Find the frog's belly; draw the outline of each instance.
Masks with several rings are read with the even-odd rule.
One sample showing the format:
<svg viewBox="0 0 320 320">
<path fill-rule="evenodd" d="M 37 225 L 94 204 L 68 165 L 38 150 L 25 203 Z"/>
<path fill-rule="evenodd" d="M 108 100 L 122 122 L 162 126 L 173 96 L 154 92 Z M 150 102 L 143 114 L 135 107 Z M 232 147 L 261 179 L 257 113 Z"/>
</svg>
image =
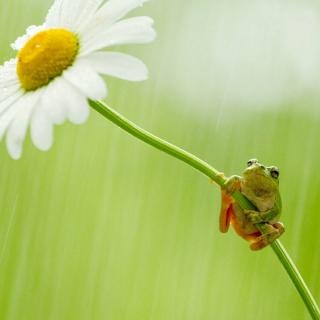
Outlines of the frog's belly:
<svg viewBox="0 0 320 320">
<path fill-rule="evenodd" d="M 259 231 L 246 217 L 241 208 L 238 204 L 235 203 L 231 206 L 233 206 L 233 208 L 231 216 L 231 223 L 233 226 L 236 232 L 241 236 L 245 238 L 247 238 L 247 236 L 255 234 L 256 235 Z"/>
</svg>

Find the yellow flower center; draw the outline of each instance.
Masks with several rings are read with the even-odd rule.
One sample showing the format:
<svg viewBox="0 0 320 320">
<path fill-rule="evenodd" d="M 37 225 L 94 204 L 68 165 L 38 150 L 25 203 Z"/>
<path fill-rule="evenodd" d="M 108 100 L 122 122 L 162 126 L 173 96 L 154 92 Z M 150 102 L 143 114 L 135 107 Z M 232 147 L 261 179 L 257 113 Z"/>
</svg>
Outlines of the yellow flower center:
<svg viewBox="0 0 320 320">
<path fill-rule="evenodd" d="M 63 71 L 73 64 L 79 50 L 79 44 L 77 36 L 73 33 L 64 29 L 51 29 L 49 30 L 41 31 L 31 38 L 19 52 L 18 56 L 17 73 L 22 87 L 27 91 L 35 90 L 48 84 L 52 80 L 63 73 Z"/>
</svg>

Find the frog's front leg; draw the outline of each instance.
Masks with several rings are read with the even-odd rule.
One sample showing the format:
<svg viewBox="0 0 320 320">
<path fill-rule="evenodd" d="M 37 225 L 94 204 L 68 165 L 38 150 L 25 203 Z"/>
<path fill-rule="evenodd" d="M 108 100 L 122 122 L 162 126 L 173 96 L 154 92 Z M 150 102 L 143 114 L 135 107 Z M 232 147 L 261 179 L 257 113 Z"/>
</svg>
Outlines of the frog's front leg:
<svg viewBox="0 0 320 320">
<path fill-rule="evenodd" d="M 229 177 L 226 181 L 224 185 L 222 186 L 222 190 L 228 194 L 231 195 L 236 191 L 239 191 L 241 186 L 241 177 L 236 175 L 232 175 L 234 176 Z"/>
<path fill-rule="evenodd" d="M 251 210 L 246 210 L 245 208 L 244 212 L 250 222 L 254 224 L 260 223 L 267 222 L 272 220 L 279 215 L 279 211 L 278 208 L 275 207 L 275 208 L 265 211 L 259 212 L 261 211 Z"/>
</svg>

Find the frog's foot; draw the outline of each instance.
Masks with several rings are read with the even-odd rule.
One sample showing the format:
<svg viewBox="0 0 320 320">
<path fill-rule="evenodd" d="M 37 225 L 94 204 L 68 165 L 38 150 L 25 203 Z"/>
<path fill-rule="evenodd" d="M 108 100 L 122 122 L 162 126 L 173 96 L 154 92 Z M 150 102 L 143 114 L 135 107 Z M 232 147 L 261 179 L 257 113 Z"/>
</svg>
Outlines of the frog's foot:
<svg viewBox="0 0 320 320">
<path fill-rule="evenodd" d="M 223 185 L 222 190 L 226 193 L 231 195 L 232 194 L 236 191 L 240 190 L 241 186 L 241 177 L 239 176 L 234 175 L 227 179 L 226 183 Z"/>
<path fill-rule="evenodd" d="M 284 231 L 284 226 L 280 223 L 276 223 L 273 225 L 267 223 L 261 224 L 260 223 L 261 230 L 262 228 L 263 234 L 259 236 L 251 243 L 250 248 L 255 251 L 260 250 L 267 246 L 277 239 L 282 235 Z"/>
</svg>

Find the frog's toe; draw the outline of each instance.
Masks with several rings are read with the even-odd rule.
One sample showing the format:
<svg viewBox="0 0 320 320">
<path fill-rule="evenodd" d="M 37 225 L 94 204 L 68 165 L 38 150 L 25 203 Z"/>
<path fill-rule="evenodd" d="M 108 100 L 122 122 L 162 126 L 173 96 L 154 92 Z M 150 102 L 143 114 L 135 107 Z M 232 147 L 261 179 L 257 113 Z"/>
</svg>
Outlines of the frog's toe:
<svg viewBox="0 0 320 320">
<path fill-rule="evenodd" d="M 218 172 L 217 176 L 222 178 L 226 178 L 225 174 L 223 173 L 225 172 Z"/>
<path fill-rule="evenodd" d="M 251 223 L 255 224 L 263 222 L 263 221 L 259 215 L 255 214 L 252 214 L 248 216 L 249 219 Z"/>
<path fill-rule="evenodd" d="M 250 246 L 251 250 L 256 251 L 260 250 L 264 248 L 269 245 L 269 241 L 268 243 L 267 239 L 260 237 L 260 240 L 258 240 L 252 243 L 251 244 Z"/>
<path fill-rule="evenodd" d="M 258 232 L 250 239 L 249 240 L 250 242 L 250 246 L 251 250 L 256 251 L 260 250 L 264 248 L 269 245 L 269 242 L 265 234 L 260 234 L 262 233 Z"/>
<path fill-rule="evenodd" d="M 224 185 L 223 184 L 222 188 L 226 193 L 231 194 L 235 192 L 236 191 L 240 190 L 241 182 L 241 177 L 237 176 L 230 176 L 232 177 L 228 178 Z"/>
<path fill-rule="evenodd" d="M 266 235 L 266 238 L 269 243 L 271 243 L 280 237 L 284 231 L 282 232 L 281 233 L 278 229 L 276 232 L 272 233 Z"/>
<path fill-rule="evenodd" d="M 281 236 L 285 231 L 284 225 L 280 222 L 277 222 L 273 224 L 273 227 L 277 229 Z"/>
<path fill-rule="evenodd" d="M 276 229 L 275 229 L 275 231 L 271 233 L 267 234 L 266 234 L 262 236 L 267 243 L 270 244 L 280 237 L 284 231 L 285 230 L 281 231 L 280 231 Z"/>
<path fill-rule="evenodd" d="M 260 215 L 259 212 L 254 211 L 250 210 L 245 210 L 246 215 L 248 219 L 251 223 L 255 224 L 263 222 L 263 220 Z"/>
</svg>

